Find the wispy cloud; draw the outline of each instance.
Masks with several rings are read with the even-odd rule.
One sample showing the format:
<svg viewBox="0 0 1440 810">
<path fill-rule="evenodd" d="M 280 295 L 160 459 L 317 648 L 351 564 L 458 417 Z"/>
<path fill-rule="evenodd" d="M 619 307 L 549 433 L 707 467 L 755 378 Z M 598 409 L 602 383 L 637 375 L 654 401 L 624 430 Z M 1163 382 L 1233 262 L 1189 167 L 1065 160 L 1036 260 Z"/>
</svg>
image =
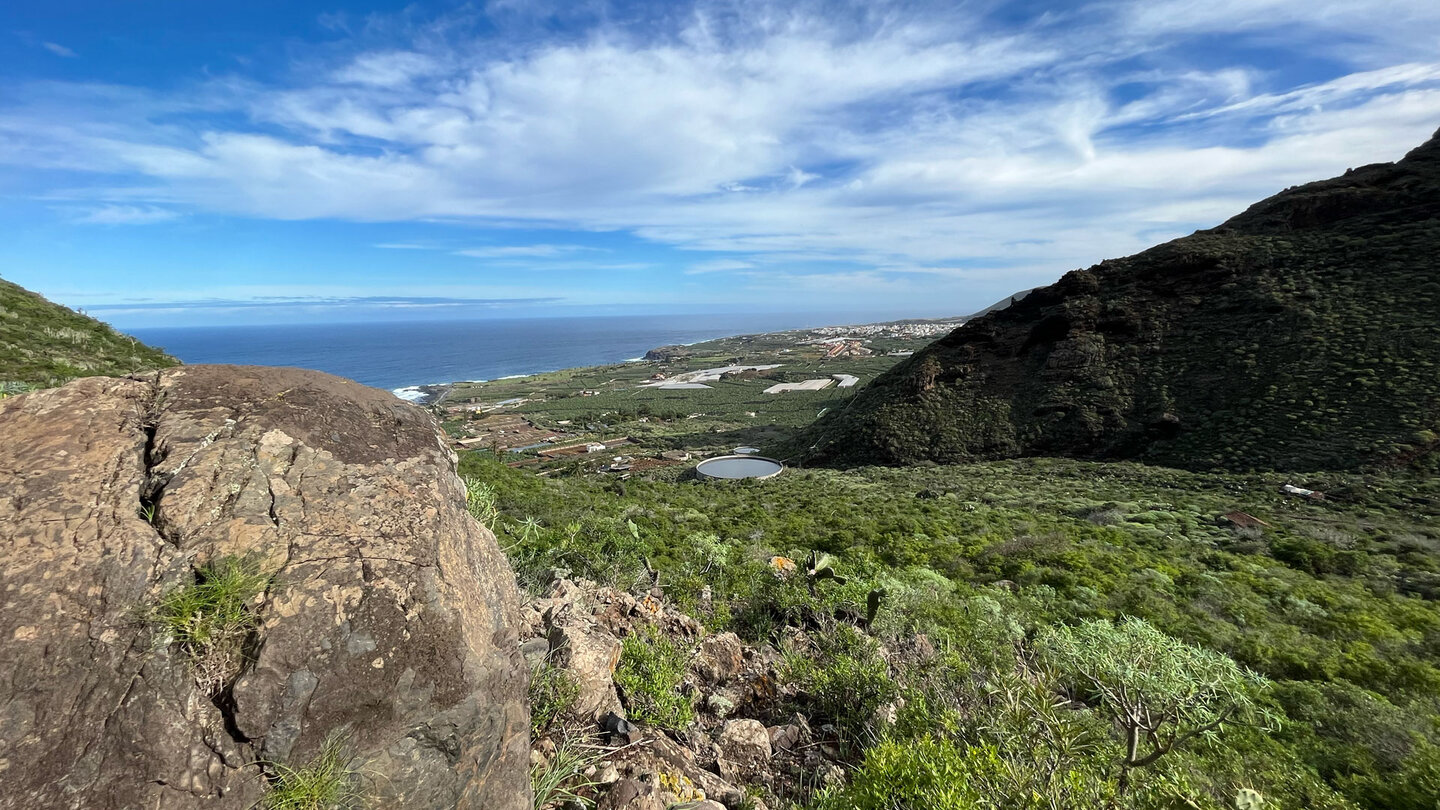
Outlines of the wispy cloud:
<svg viewBox="0 0 1440 810">
<path fill-rule="evenodd" d="M 347 308 L 388 309 L 508 308 L 554 303 L 564 300 L 556 297 L 514 298 L 461 298 L 382 296 L 258 296 L 249 298 L 200 298 L 162 301 L 154 300 L 137 300 L 122 302 L 90 304 L 85 309 L 98 312 L 127 312 L 223 309 L 227 310 L 292 308 L 319 309 Z"/>
<path fill-rule="evenodd" d="M 690 275 L 696 275 L 712 273 L 734 272 L 753 271 L 758 265 L 752 261 L 733 259 L 715 259 L 692 264 L 683 271 Z"/>
<path fill-rule="evenodd" d="M 52 42 L 47 41 L 42 43 L 42 47 L 54 54 L 66 58 L 77 58 L 78 54 L 73 50 L 65 46 Z"/>
<path fill-rule="evenodd" d="M 486 259 L 524 259 L 564 257 L 595 250 L 595 248 L 577 245 L 535 244 L 533 245 L 521 245 L 467 248 L 454 251 L 454 255 Z"/>
<path fill-rule="evenodd" d="M 88 224 L 117 225 L 150 224 L 168 221 L 178 218 L 180 214 L 173 210 L 154 206 L 138 205 L 108 204 L 69 210 L 73 222 Z"/>
<path fill-rule="evenodd" d="M 405 51 L 383 52 L 361 54 L 333 74 L 334 81 L 343 84 L 370 85 L 379 88 L 400 88 L 419 78 L 441 72 L 442 66 L 433 58 L 421 53 Z"/>
</svg>

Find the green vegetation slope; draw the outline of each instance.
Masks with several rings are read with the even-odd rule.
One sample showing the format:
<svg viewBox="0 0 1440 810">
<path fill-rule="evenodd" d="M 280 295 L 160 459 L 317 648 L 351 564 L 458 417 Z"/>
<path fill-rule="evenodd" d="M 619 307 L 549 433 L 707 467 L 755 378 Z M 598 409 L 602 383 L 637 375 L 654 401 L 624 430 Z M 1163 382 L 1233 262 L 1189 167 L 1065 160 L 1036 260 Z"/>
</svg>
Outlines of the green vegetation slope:
<svg viewBox="0 0 1440 810">
<path fill-rule="evenodd" d="M 976 807 L 1152 810 L 1262 808 L 1289 810 L 1434 810 L 1440 780 L 1440 477 L 1403 472 L 1317 474 L 1190 472 L 1138 464 L 1031 458 L 933 467 L 793 470 L 773 480 L 729 483 L 529 475 L 478 452 L 461 454 L 461 471 L 491 496 L 484 520 L 495 526 L 523 586 L 542 593 L 557 570 L 641 594 L 659 585 L 666 599 L 717 630 L 732 630 L 752 644 L 774 643 L 787 659 L 776 698 L 748 702 L 742 715 L 780 726 L 800 711 L 854 765 L 842 796 L 764 795 L 776 810 L 957 810 Z M 1112 705 L 1053 654 L 1069 640 L 1068 657 L 1098 656 L 1083 670 L 1102 678 L 1104 670 L 1150 697 L 1176 689 L 1207 711 L 1257 700 L 1264 711 L 1189 741 L 1125 777 L 1125 750 Z M 1136 619 L 1184 645 L 1184 666 L 1165 668 L 1120 633 Z M 836 579 L 779 576 L 774 554 L 807 566 L 814 553 L 830 556 Z M 1263 678 L 1222 701 L 1205 695 L 1231 666 L 1216 653 Z M 1286 482 L 1324 490 L 1325 501 L 1283 495 Z M 1258 791 L 1264 804 L 1236 804 L 1243 791 Z M 797 630 L 819 643 L 796 650 Z M 885 722 L 880 708 L 893 701 L 901 709 Z"/>
<path fill-rule="evenodd" d="M 12 283 L 0 279 L 0 383 L 16 383 L 36 385 L 56 385 L 73 378 L 99 375 L 114 376 L 179 364 L 175 358 L 118 332 L 106 324 L 57 304 Z"/>
<path fill-rule="evenodd" d="M 1070 274 L 1012 305 L 971 321 L 867 386 L 847 408 L 825 416 L 802 438 L 803 456 L 813 463 L 839 465 L 941 462 L 1037 455 L 1133 459 L 1189 468 L 1349 469 L 1370 464 L 1434 463 L 1440 419 L 1440 177 L 1439 134 L 1395 164 L 1378 164 L 1347 171 L 1344 176 L 1285 190 L 1215 228 Z"/>
</svg>

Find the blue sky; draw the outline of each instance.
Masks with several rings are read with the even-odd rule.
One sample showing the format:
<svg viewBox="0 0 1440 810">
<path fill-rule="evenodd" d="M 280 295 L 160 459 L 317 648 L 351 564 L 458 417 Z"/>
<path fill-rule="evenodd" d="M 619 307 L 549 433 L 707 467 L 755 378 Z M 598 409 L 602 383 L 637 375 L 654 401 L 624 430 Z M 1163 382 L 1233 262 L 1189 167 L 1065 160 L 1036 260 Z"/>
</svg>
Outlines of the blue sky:
<svg viewBox="0 0 1440 810">
<path fill-rule="evenodd" d="M 367 3 L 50 0 L 4 4 L 0 17 L 0 276 L 124 326 L 263 321 L 750 309 L 922 316 L 965 313 L 1069 271 L 1214 224 L 1286 186 L 1401 156 L 1440 127 L 1440 4 L 1430 0 L 1104 0 L 1100 2 L 611 2 Z"/>
</svg>

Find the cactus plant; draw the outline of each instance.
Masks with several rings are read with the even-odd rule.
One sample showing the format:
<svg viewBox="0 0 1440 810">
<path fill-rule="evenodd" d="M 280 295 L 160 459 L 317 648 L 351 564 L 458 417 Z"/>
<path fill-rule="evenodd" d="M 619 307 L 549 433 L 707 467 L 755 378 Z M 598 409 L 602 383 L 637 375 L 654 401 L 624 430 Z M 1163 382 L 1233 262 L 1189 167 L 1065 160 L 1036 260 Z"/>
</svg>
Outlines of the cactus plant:
<svg viewBox="0 0 1440 810">
<path fill-rule="evenodd" d="M 867 597 L 866 626 L 872 625 L 882 603 L 888 594 L 886 588 L 878 588 L 870 591 Z"/>
<path fill-rule="evenodd" d="M 812 594 L 818 582 L 828 579 L 835 581 L 838 585 L 843 585 L 847 582 L 846 578 L 837 574 L 834 569 L 835 559 L 830 555 L 812 551 L 806 573 L 809 587 Z"/>
</svg>

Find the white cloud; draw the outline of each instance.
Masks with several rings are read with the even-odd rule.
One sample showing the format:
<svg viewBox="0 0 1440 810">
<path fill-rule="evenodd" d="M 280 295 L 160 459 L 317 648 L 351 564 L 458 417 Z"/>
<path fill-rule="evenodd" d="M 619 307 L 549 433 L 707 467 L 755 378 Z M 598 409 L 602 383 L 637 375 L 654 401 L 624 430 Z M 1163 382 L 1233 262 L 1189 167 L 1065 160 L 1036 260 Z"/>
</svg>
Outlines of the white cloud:
<svg viewBox="0 0 1440 810">
<path fill-rule="evenodd" d="M 52 53 L 65 58 L 77 58 L 78 54 L 73 50 L 65 46 L 52 42 L 47 41 L 42 43 L 42 47 L 48 50 Z"/>
<path fill-rule="evenodd" d="M 334 73 L 335 81 L 344 84 L 357 84 L 388 88 L 402 87 L 419 78 L 436 74 L 442 69 L 440 62 L 428 55 L 406 51 L 389 51 L 362 54 Z"/>
<path fill-rule="evenodd" d="M 1440 5 L 1412 2 L 1225 0 L 1102 3 L 1026 25 L 998 30 L 964 11 L 915 13 L 902 3 L 861 8 L 863 26 L 813 8 L 744 3 L 741 15 L 705 2 L 673 30 L 642 32 L 607 24 L 571 39 L 457 40 L 428 36 L 349 54 L 283 88 L 226 78 L 202 85 L 182 100 L 99 86 L 30 94 L 26 103 L 0 107 L 0 163 L 102 176 L 109 213 L 130 181 L 135 198 L 209 211 L 265 218 L 443 222 L 629 232 L 673 246 L 735 255 L 690 264 L 684 273 L 722 272 L 817 291 L 849 283 L 891 294 L 923 295 L 922 283 L 1030 286 L 1071 267 L 1134 250 L 1218 220 L 1287 185 L 1331 175 L 1351 165 L 1397 158 L 1440 124 L 1440 62 L 1409 47 L 1422 32 L 1440 30 Z M 1285 85 L 1268 68 L 1239 62 L 1204 69 L 1186 55 L 1187 36 L 1220 32 L 1273 37 L 1278 26 L 1300 44 L 1342 42 L 1324 53 L 1350 71 L 1307 86 Z M 579 245 L 536 244 L 464 248 L 458 255 L 531 265 L 649 268 L 634 262 L 593 262 Z M 835 263 L 837 275 L 793 270 L 800 263 Z M 212 111 L 242 112 L 254 125 L 210 117 Z M 1403 35 L 1392 30 L 1397 19 L 1416 27 Z M 130 206 L 140 222 L 151 208 Z"/>
<path fill-rule="evenodd" d="M 684 272 L 689 275 L 696 275 L 721 272 L 730 273 L 752 271 L 758 266 L 756 262 L 736 259 L 714 259 L 693 264 L 687 267 Z"/>
</svg>

